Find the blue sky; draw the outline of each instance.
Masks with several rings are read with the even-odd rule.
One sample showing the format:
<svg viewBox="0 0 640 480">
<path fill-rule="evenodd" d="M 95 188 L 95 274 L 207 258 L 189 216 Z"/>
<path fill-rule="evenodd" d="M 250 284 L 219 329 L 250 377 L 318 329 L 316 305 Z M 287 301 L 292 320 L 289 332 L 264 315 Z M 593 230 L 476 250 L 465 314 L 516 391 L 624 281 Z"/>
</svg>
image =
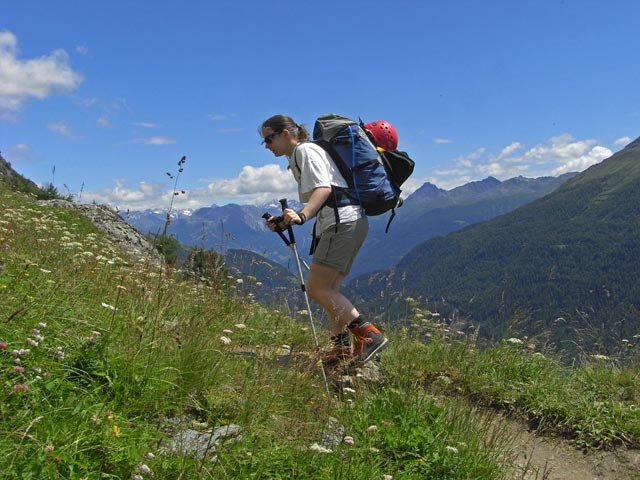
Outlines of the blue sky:
<svg viewBox="0 0 640 480">
<path fill-rule="evenodd" d="M 173 192 L 178 161 L 184 155 L 187 160 L 179 177 L 174 207 L 191 208 L 229 203 L 257 203 L 285 197 L 295 198 L 295 186 L 282 158 L 276 158 L 261 146 L 257 130 L 264 118 L 283 112 L 312 128 L 316 116 L 331 112 L 367 121 L 381 119 L 391 122 L 399 133 L 400 147 L 416 159 L 416 171 L 404 189 L 407 194 L 427 181 L 446 189 L 492 175 L 502 180 L 517 176 L 534 177 L 580 171 L 616 152 L 640 135 L 639 2 L 582 0 L 492 1 L 365 0 L 285 1 L 120 1 L 0 0 L 0 151 L 18 172 L 41 184 L 50 183 L 81 201 L 93 201 L 131 210 L 169 206 Z"/>
</svg>

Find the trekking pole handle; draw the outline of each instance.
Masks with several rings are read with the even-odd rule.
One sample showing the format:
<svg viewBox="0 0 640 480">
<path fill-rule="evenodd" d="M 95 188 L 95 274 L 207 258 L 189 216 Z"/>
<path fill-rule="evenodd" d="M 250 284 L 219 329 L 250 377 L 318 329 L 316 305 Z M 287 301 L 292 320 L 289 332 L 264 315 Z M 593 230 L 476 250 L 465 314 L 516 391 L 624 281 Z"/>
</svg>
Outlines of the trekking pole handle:
<svg viewBox="0 0 640 480">
<path fill-rule="evenodd" d="M 291 225 L 288 225 L 287 229 L 288 231 L 290 242 L 295 245 L 295 239 L 292 227 Z M 284 198 L 279 200 L 280 203 L 283 211 L 288 208 L 287 198 Z"/>
<path fill-rule="evenodd" d="M 276 223 L 276 224 L 281 222 L 284 220 L 283 216 L 279 216 L 277 217 L 267 212 L 266 212 L 262 215 L 262 219 L 263 218 L 271 223 Z"/>
<path fill-rule="evenodd" d="M 276 225 L 275 230 L 287 246 L 291 246 L 291 240 L 286 237 L 283 232 L 282 228 L 278 224 L 283 221 L 283 216 L 275 217 L 266 211 L 262 216 L 262 217 L 270 223 L 274 223 Z"/>
</svg>

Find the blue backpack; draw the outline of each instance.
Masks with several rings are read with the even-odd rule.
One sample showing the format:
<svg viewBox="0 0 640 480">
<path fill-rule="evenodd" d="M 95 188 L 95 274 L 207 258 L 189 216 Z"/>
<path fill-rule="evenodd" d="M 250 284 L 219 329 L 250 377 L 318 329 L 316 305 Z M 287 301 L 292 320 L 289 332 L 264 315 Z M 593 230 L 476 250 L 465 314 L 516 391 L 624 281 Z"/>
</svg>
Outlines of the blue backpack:
<svg viewBox="0 0 640 480">
<path fill-rule="evenodd" d="M 346 205 L 361 205 L 368 216 L 381 215 L 391 209 L 392 213 L 387 226 L 387 231 L 395 215 L 395 208 L 402 205 L 401 191 L 400 187 L 413 171 L 415 163 L 405 152 L 395 151 L 378 151 L 373 139 L 363 127 L 363 122 L 358 123 L 348 118 L 333 114 L 327 114 L 318 118 L 315 123 L 313 133 L 313 142 L 322 147 L 330 155 L 349 187 L 345 188 L 333 187 L 332 194 L 327 201 L 328 206 L 334 207 L 337 216 L 337 208 Z"/>
</svg>

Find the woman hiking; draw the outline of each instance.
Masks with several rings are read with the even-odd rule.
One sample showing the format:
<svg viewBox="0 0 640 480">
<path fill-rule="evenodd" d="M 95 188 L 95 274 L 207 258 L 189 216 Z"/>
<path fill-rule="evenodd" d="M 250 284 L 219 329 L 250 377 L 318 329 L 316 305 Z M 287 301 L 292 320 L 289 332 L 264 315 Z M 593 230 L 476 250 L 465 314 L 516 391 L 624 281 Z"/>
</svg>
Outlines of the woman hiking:
<svg viewBox="0 0 640 480">
<path fill-rule="evenodd" d="M 264 146 L 277 157 L 287 156 L 288 165 L 298 185 L 299 199 L 305 206 L 298 212 L 288 208 L 284 208 L 281 224 L 276 224 L 274 216 L 267 219 L 267 225 L 273 232 L 278 228 L 285 229 L 294 224 L 300 225 L 315 217 L 314 240 L 315 248 L 306 284 L 306 290 L 309 296 L 323 307 L 329 319 L 332 348 L 320 354 L 323 364 L 330 366 L 343 362 L 351 366 L 362 366 L 388 345 L 388 341 L 378 329 L 363 317 L 350 301 L 340 291 L 342 281 L 348 274 L 355 258 L 368 233 L 368 220 L 360 205 L 348 205 L 335 208 L 325 204 L 332 193 L 332 187 L 346 188 L 347 184 L 328 153 L 319 146 L 309 141 L 309 134 L 304 125 L 297 124 L 291 117 L 284 115 L 275 115 L 264 121 L 260 130 Z M 353 337 L 353 346 L 350 337 L 350 332 Z"/>
</svg>

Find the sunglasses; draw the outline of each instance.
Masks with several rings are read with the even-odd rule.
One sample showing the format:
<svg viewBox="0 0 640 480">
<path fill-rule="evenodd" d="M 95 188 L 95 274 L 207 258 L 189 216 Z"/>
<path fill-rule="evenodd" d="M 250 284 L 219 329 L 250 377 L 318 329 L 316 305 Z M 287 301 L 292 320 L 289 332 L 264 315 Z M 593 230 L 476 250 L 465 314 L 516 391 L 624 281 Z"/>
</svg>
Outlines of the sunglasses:
<svg viewBox="0 0 640 480">
<path fill-rule="evenodd" d="M 276 136 L 282 133 L 283 132 L 275 132 L 277 133 L 272 133 L 268 135 L 263 138 L 262 144 L 270 145 L 272 142 L 275 136 Z"/>
</svg>

